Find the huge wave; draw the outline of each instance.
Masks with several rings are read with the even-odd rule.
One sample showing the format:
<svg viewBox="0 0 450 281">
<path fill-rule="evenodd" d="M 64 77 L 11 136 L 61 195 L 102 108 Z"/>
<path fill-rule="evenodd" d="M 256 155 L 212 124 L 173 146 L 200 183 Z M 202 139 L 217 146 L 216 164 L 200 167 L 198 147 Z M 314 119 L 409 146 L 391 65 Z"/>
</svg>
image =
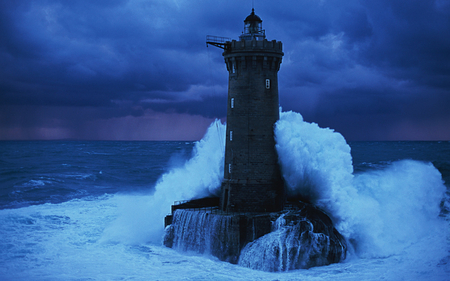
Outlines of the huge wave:
<svg viewBox="0 0 450 281">
<path fill-rule="evenodd" d="M 275 128 L 276 144 L 280 163 L 288 191 L 289 197 L 309 201 L 327 212 L 333 220 L 337 228 L 346 238 L 353 249 L 352 253 L 359 257 L 385 257 L 404 250 L 431 232 L 439 234 L 436 243 L 445 243 L 446 236 L 445 223 L 439 219 L 439 205 L 446 189 L 439 171 L 430 163 L 408 160 L 394 162 L 382 170 L 354 174 L 349 146 L 342 135 L 328 128 L 320 128 L 317 124 L 305 122 L 299 113 L 291 112 L 282 112 Z M 163 220 L 174 201 L 198 198 L 218 193 L 223 176 L 223 170 L 225 138 L 225 125 L 216 120 L 208 129 L 202 140 L 196 142 L 191 158 L 187 160 L 183 166 L 173 168 L 158 180 L 153 195 L 141 196 L 121 196 L 121 216 L 105 230 L 102 240 L 130 243 L 154 242 L 160 244 L 163 234 Z"/>
<path fill-rule="evenodd" d="M 384 257 L 397 253 L 432 232 L 443 233 L 442 238 L 445 242 L 445 223 L 439 219 L 439 205 L 446 189 L 440 173 L 432 164 L 413 160 L 402 160 L 391 163 L 385 169 L 354 174 L 349 146 L 342 135 L 328 128 L 320 128 L 317 124 L 305 122 L 299 113 L 285 111 L 277 123 L 275 131 L 278 153 L 289 196 L 302 198 L 321 208 L 331 216 L 337 228 L 347 239 L 357 255 L 361 257 Z"/>
<path fill-rule="evenodd" d="M 173 203 L 177 201 L 186 200 L 203 197 L 211 195 L 217 195 L 223 176 L 225 138 L 226 126 L 217 120 L 210 125 L 205 135 L 200 141 L 196 142 L 192 152 L 191 158 L 187 160 L 183 165 L 172 168 L 170 171 L 162 175 L 156 184 L 154 193 L 151 195 L 121 196 L 119 206 L 121 214 L 117 220 L 105 230 L 102 239 L 104 241 L 116 241 L 129 244 L 149 242 L 161 243 L 163 235 L 164 217 L 170 212 L 170 208 Z"/>
</svg>

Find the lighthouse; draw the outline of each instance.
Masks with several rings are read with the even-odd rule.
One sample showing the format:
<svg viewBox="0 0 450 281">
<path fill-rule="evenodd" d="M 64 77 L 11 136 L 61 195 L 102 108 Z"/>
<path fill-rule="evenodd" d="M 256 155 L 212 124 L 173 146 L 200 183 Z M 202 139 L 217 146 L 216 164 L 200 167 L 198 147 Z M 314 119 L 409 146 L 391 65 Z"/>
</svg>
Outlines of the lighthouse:
<svg viewBox="0 0 450 281">
<path fill-rule="evenodd" d="M 278 74 L 283 55 L 281 42 L 276 40 L 268 41 L 262 28 L 262 19 L 252 10 L 251 14 L 244 19 L 244 30 L 237 40 L 227 40 L 227 38 L 208 36 L 207 43 L 224 49 L 223 55 L 229 76 L 227 107 L 227 121 L 224 178 L 221 188 L 220 207 L 222 211 L 231 212 L 270 212 L 282 210 L 285 199 L 284 186 L 279 166 L 274 137 L 274 126 L 279 117 Z"/>
<path fill-rule="evenodd" d="M 224 177 L 220 191 L 220 197 L 209 197 L 177 202 L 172 206 L 172 213 L 165 218 L 164 246 L 191 252 L 208 253 L 222 260 L 256 269 L 272 271 L 306 268 L 333 263 L 345 259 L 347 246 L 345 240 L 334 227 L 330 218 L 320 210 L 310 204 L 296 200 L 287 200 L 275 148 L 274 127 L 279 118 L 278 73 L 283 55 L 281 42 L 274 40 L 268 41 L 262 28 L 262 21 L 253 11 L 244 21 L 244 30 L 237 40 L 214 36 L 207 36 L 207 43 L 223 49 L 223 55 L 229 76 L 227 111 L 226 146 L 224 164 Z"/>
</svg>

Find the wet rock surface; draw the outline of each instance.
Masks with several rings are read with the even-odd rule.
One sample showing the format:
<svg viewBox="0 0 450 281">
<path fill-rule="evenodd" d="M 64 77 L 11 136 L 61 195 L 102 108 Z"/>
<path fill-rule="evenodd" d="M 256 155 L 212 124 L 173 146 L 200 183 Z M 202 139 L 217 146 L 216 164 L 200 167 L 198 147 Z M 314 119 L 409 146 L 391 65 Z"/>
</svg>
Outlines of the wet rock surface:
<svg viewBox="0 0 450 281">
<path fill-rule="evenodd" d="M 197 210 L 181 209 L 176 210 L 173 216 L 173 223 L 166 228 L 166 234 L 164 238 L 164 245 L 183 251 L 189 251 L 216 256 L 221 260 L 236 263 L 242 266 L 265 271 L 283 271 L 321 266 L 342 261 L 346 256 L 347 247 L 345 239 L 334 227 L 330 218 L 322 211 L 310 204 L 299 202 L 291 203 L 285 211 L 274 213 L 244 213 L 235 214 Z"/>
<path fill-rule="evenodd" d="M 330 218 L 320 210 L 311 205 L 299 202 L 295 204 L 292 209 L 283 213 L 276 219 L 272 232 L 269 233 L 254 241 L 247 244 L 240 254 L 239 265 L 259 270 L 268 271 L 283 271 L 308 268 L 316 266 L 321 266 L 339 262 L 346 257 L 347 246 L 344 238 L 334 227 Z"/>
</svg>

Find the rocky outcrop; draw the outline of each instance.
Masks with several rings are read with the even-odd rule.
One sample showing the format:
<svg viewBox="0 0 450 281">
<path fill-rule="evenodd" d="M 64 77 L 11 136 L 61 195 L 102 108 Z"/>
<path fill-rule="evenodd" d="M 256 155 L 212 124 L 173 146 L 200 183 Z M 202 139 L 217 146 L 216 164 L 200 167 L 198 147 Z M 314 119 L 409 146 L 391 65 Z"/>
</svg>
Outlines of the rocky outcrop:
<svg viewBox="0 0 450 281">
<path fill-rule="evenodd" d="M 282 271 L 326 265 L 339 262 L 345 259 L 347 249 L 346 242 L 342 235 L 335 229 L 331 220 L 325 213 L 309 204 L 298 202 L 289 204 L 289 208 L 281 212 L 273 213 L 223 213 L 216 209 L 207 208 L 203 209 L 178 209 L 174 212 L 172 224 L 166 227 L 164 243 L 167 247 L 172 247 L 179 250 L 210 254 L 217 257 L 221 260 L 230 262 L 254 269 L 266 271 Z"/>
<path fill-rule="evenodd" d="M 321 266 L 339 262 L 345 258 L 347 248 L 345 239 L 333 226 L 331 219 L 325 213 L 311 205 L 302 203 L 296 203 L 296 209 L 285 212 L 278 217 L 271 232 L 256 240 L 247 244 L 240 254 L 239 265 L 259 270 L 268 271 L 283 271 Z"/>
</svg>

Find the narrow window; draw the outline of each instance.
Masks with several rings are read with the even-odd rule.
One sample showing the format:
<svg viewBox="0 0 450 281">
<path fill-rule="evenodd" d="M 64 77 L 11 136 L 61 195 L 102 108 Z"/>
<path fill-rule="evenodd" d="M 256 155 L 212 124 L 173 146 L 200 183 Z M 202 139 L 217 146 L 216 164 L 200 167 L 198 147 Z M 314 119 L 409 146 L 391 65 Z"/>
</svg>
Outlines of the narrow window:
<svg viewBox="0 0 450 281">
<path fill-rule="evenodd" d="M 234 98 L 231 98 L 231 108 L 234 108 Z"/>
<path fill-rule="evenodd" d="M 228 165 L 228 171 L 230 175 L 231 173 L 231 164 Z"/>
<path fill-rule="evenodd" d="M 232 141 L 233 135 L 233 131 L 230 131 L 230 141 Z"/>
<path fill-rule="evenodd" d="M 234 63 L 232 63 L 232 72 L 233 74 L 236 73 L 236 68 Z"/>
<path fill-rule="evenodd" d="M 266 89 L 270 89 L 270 79 L 266 79 Z"/>
</svg>

